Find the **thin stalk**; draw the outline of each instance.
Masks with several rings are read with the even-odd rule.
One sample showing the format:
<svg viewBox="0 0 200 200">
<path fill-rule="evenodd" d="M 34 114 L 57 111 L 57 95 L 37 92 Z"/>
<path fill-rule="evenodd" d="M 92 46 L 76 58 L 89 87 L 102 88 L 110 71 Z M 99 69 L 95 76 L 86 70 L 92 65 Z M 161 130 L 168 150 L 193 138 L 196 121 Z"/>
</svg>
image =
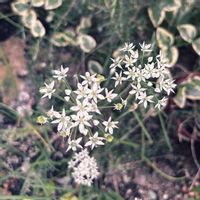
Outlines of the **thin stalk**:
<svg viewBox="0 0 200 200">
<path fill-rule="evenodd" d="M 177 177 L 171 176 L 167 174 L 158 168 L 155 164 L 151 162 L 148 158 L 144 157 L 143 159 L 149 166 L 155 170 L 155 172 L 156 172 L 165 178 L 172 181 L 179 181 L 185 178 L 184 176 L 182 177 Z"/>
<path fill-rule="evenodd" d="M 149 141 L 150 144 L 154 143 L 153 142 L 152 138 L 145 127 L 141 119 L 140 119 L 138 114 L 136 113 L 138 112 L 133 112 L 134 116 L 138 122 L 142 130 Z"/>
<path fill-rule="evenodd" d="M 173 150 L 170 140 L 168 136 L 168 133 L 167 133 L 163 118 L 162 117 L 160 113 L 158 113 L 158 114 L 161 124 L 162 129 L 164 136 L 165 141 L 170 151 L 174 151 Z"/>
</svg>

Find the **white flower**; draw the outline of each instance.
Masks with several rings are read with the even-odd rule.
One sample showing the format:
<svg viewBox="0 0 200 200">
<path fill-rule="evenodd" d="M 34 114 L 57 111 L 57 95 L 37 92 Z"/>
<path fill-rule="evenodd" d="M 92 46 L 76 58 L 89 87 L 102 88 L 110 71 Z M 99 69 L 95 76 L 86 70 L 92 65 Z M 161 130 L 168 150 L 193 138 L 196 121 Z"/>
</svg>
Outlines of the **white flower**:
<svg viewBox="0 0 200 200">
<path fill-rule="evenodd" d="M 130 79 L 135 80 L 137 74 L 136 73 L 136 68 L 134 67 L 128 68 L 130 67 L 126 68 L 129 70 L 127 71 L 128 70 L 124 71 L 124 73 L 127 77 L 125 78 L 129 79 L 132 78 Z"/>
<path fill-rule="evenodd" d="M 130 52 L 130 54 L 133 50 L 135 46 L 134 47 L 133 43 L 125 43 L 125 46 L 120 50 L 126 52 Z"/>
<path fill-rule="evenodd" d="M 69 70 L 69 68 L 63 68 L 62 64 L 60 70 L 53 70 L 53 73 L 56 74 L 52 76 L 57 79 L 59 82 L 62 78 L 63 80 L 66 76 L 67 78 L 67 73 Z"/>
<path fill-rule="evenodd" d="M 96 179 L 99 175 L 97 164 L 95 158 L 89 156 L 88 152 L 86 149 L 76 154 L 75 155 L 69 163 L 69 165 L 68 167 L 72 169 L 72 175 L 74 179 L 77 184 L 81 184 L 89 186 L 91 186 L 93 179 Z"/>
<path fill-rule="evenodd" d="M 153 102 L 152 97 L 153 99 L 153 95 L 148 96 L 147 97 L 146 92 L 142 92 L 144 93 L 140 93 L 140 96 L 138 96 L 139 101 L 140 99 L 139 104 L 143 103 L 144 104 L 144 108 L 148 108 L 147 107 L 148 102 L 152 103 Z"/>
<path fill-rule="evenodd" d="M 132 83 L 131 87 L 132 85 L 132 90 L 128 93 L 131 94 L 135 94 L 136 99 L 138 99 L 138 96 L 146 90 L 146 88 L 142 88 L 139 82 L 137 85 L 138 86 L 133 85 Z"/>
<path fill-rule="evenodd" d="M 117 67 L 121 69 L 122 68 L 121 64 L 122 60 L 120 57 L 118 57 L 115 59 L 111 58 L 112 62 L 113 62 L 110 66 L 111 70 L 112 69 L 118 68 Z"/>
<path fill-rule="evenodd" d="M 82 84 L 78 83 L 77 85 L 78 89 L 75 91 L 73 92 L 77 94 L 77 99 L 79 99 L 86 98 L 88 93 L 89 93 L 88 85 L 87 84 L 83 86 Z"/>
<path fill-rule="evenodd" d="M 105 89 L 103 88 L 102 88 L 96 83 L 95 83 L 91 86 L 91 90 L 90 88 L 88 92 L 88 97 L 89 99 L 93 99 L 95 103 L 96 101 L 97 103 L 97 99 L 98 99 L 102 100 L 106 98 L 100 93 Z"/>
<path fill-rule="evenodd" d="M 149 64 L 145 64 L 144 73 L 145 78 L 148 79 L 152 77 L 154 78 L 156 75 L 157 71 L 154 66 L 154 65 L 153 61 L 151 64 L 147 63 Z"/>
<path fill-rule="evenodd" d="M 77 113 L 77 115 L 83 115 L 88 114 L 88 113 L 90 110 L 90 102 L 89 104 L 88 99 L 83 99 L 85 100 L 81 101 L 77 99 L 76 101 L 76 105 L 71 107 L 70 106 L 70 110 L 78 112 Z"/>
<path fill-rule="evenodd" d="M 52 96 L 55 91 L 54 86 L 54 82 L 53 80 L 50 84 L 44 83 L 45 85 L 45 87 L 41 87 L 40 89 L 40 93 L 45 95 L 42 96 L 42 98 L 48 97 L 50 100 Z"/>
<path fill-rule="evenodd" d="M 108 121 L 104 121 L 103 124 L 105 127 L 105 132 L 107 132 L 107 131 L 111 134 L 113 134 L 113 129 L 115 128 L 119 128 L 116 126 L 118 123 L 118 121 L 111 121 L 111 117 L 109 117 Z"/>
<path fill-rule="evenodd" d="M 118 74 L 119 73 L 115 72 L 115 77 L 111 78 L 115 80 L 115 88 L 118 84 L 121 85 L 122 83 L 126 78 L 124 77 L 122 77 L 122 71 Z"/>
<path fill-rule="evenodd" d="M 141 48 L 141 51 L 146 52 L 151 52 L 152 51 L 151 46 L 151 44 L 145 44 L 145 42 L 141 43 L 143 44 L 139 44 Z"/>
<path fill-rule="evenodd" d="M 79 138 L 75 140 L 71 140 L 71 139 L 69 136 L 68 143 L 68 147 L 66 151 L 67 153 L 71 148 L 74 152 L 75 150 L 76 152 L 77 148 L 82 148 L 80 149 L 84 148 L 79 144 L 82 140 L 82 137 Z"/>
<path fill-rule="evenodd" d="M 100 122 L 99 121 L 95 119 L 94 121 L 93 119 L 93 123 L 95 126 L 99 126 L 98 125 Z"/>
<path fill-rule="evenodd" d="M 125 63 L 125 67 L 129 67 L 134 65 L 134 64 L 137 60 L 137 59 L 132 57 L 132 56 L 125 55 L 125 60 L 123 62 Z"/>
<path fill-rule="evenodd" d="M 168 96 L 170 93 L 170 92 L 174 92 L 174 90 L 172 90 L 176 87 L 176 83 L 175 85 L 174 80 L 168 79 L 160 78 L 162 79 L 159 79 L 155 89 L 155 92 L 159 93 L 163 90 L 167 92 Z"/>
<path fill-rule="evenodd" d="M 85 135 L 86 135 L 88 131 L 86 130 L 85 126 L 87 126 L 91 127 L 90 122 L 89 124 L 89 120 L 93 119 L 92 118 L 92 115 L 84 114 L 86 115 L 71 115 L 71 117 L 74 121 L 73 125 L 72 125 L 73 127 L 78 126 L 79 126 L 79 129 L 80 133 L 84 134 Z"/>
<path fill-rule="evenodd" d="M 67 101 L 69 101 L 70 97 L 70 95 L 72 91 L 68 89 L 66 89 L 65 92 L 66 96 L 63 98 Z"/>
<path fill-rule="evenodd" d="M 144 81 L 145 82 L 146 81 L 145 76 L 144 70 L 142 70 L 138 68 L 136 70 L 136 77 L 138 82 Z M 139 65 L 138 67 L 140 67 Z"/>
<path fill-rule="evenodd" d="M 101 113 L 96 103 L 97 102 L 92 101 L 88 106 L 89 106 L 89 111 L 91 112 L 95 112 L 99 114 L 101 114 Z"/>
<path fill-rule="evenodd" d="M 138 50 L 134 51 L 131 51 L 131 57 L 133 58 L 134 62 L 137 62 L 139 55 Z"/>
<path fill-rule="evenodd" d="M 83 78 L 82 85 L 86 85 L 87 84 L 91 85 L 93 83 L 97 82 L 96 74 L 92 75 L 91 76 L 89 72 L 86 72 L 85 75 L 86 76 L 80 75 L 81 78 Z"/>
<path fill-rule="evenodd" d="M 122 99 L 121 97 L 121 102 L 124 107 L 128 106 L 127 105 L 127 99 Z"/>
<path fill-rule="evenodd" d="M 105 144 L 101 141 L 105 139 L 102 137 L 98 137 L 98 132 L 96 132 L 93 136 L 89 138 L 89 141 L 85 144 L 86 148 L 87 146 L 91 146 L 91 150 L 92 149 L 97 146 L 99 145 L 103 145 Z"/>
<path fill-rule="evenodd" d="M 165 67 L 159 66 L 155 69 L 155 70 L 152 77 L 155 78 L 159 78 L 160 77 L 164 78 L 166 74 L 169 74 L 169 72 Z"/>
<path fill-rule="evenodd" d="M 161 110 L 161 108 L 166 106 L 168 99 L 165 97 L 161 98 L 163 99 L 158 100 L 158 102 L 155 106 L 155 108 L 159 108 L 157 109 Z"/>
<path fill-rule="evenodd" d="M 51 122 L 52 123 L 58 124 L 57 128 L 58 132 L 59 132 L 64 129 L 69 128 L 71 126 L 70 117 L 68 116 L 66 116 L 65 109 L 63 109 L 62 112 L 62 114 L 58 113 L 54 116 L 57 118 L 57 119 Z"/>
<path fill-rule="evenodd" d="M 105 92 L 106 93 L 105 97 L 108 102 L 111 102 L 116 96 L 117 98 L 117 94 L 116 93 L 112 93 L 113 91 L 114 90 L 110 90 L 109 93 L 107 88 L 106 87 Z"/>
<path fill-rule="evenodd" d="M 55 117 L 59 118 L 57 117 L 60 116 L 59 112 L 55 111 L 54 112 L 54 107 L 52 106 L 50 110 L 47 112 L 47 115 L 51 120 Z"/>
</svg>

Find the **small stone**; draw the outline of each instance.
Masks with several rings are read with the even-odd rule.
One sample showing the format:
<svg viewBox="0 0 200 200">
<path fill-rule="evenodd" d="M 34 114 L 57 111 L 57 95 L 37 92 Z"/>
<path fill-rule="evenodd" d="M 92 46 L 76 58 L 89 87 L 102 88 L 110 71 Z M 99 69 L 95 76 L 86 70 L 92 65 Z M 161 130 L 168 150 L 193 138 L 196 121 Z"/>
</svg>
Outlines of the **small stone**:
<svg viewBox="0 0 200 200">
<path fill-rule="evenodd" d="M 157 200 L 157 195 L 153 190 L 149 190 L 148 192 L 149 198 L 149 200 Z"/>
</svg>

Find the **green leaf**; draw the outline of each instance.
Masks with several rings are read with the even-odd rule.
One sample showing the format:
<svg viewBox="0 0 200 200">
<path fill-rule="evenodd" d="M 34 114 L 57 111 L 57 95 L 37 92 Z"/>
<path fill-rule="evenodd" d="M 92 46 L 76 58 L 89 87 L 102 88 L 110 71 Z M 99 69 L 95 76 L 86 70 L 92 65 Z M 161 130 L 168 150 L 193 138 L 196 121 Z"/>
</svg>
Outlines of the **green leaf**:
<svg viewBox="0 0 200 200">
<path fill-rule="evenodd" d="M 103 66 L 98 62 L 94 60 L 90 60 L 88 63 L 88 68 L 89 72 L 93 73 L 91 74 L 96 74 L 94 73 L 98 74 L 102 74 L 103 72 Z"/>
<path fill-rule="evenodd" d="M 158 44 L 159 47 L 161 48 L 165 48 L 165 49 L 170 46 L 173 45 L 174 41 L 174 37 L 170 32 L 163 28 L 159 27 L 158 27 L 156 32 L 156 36 Z"/>
<path fill-rule="evenodd" d="M 182 86 L 184 87 L 181 87 L 179 88 L 177 93 L 175 97 L 174 96 L 174 101 L 178 107 L 183 108 L 184 108 L 186 100 L 186 87 Z"/>
<path fill-rule="evenodd" d="M 185 40 L 187 42 L 191 43 L 195 38 L 197 35 L 197 31 L 195 27 L 196 26 L 194 26 L 190 24 L 184 24 L 177 26 L 178 32 L 179 30 L 180 35 L 184 41 Z"/>
<path fill-rule="evenodd" d="M 200 56 L 200 38 L 197 39 L 192 42 L 192 46 L 195 52 Z"/>
<path fill-rule="evenodd" d="M 31 0 L 31 5 L 34 7 L 40 7 L 44 5 L 45 1 L 46 0 Z"/>
<path fill-rule="evenodd" d="M 62 196 L 59 200 L 78 200 L 78 198 L 74 195 L 70 193 L 66 193 L 66 194 Z"/>
<path fill-rule="evenodd" d="M 36 22 L 37 18 L 36 12 L 34 10 L 30 10 L 30 11 L 26 13 L 26 14 L 22 16 L 22 21 L 24 25 L 28 28 L 30 28 L 32 25 L 33 24 Z"/>
<path fill-rule="evenodd" d="M 35 23 L 31 25 L 31 32 L 34 37 L 43 37 L 44 36 L 46 32 L 44 27 L 40 21 L 38 20 L 37 19 Z"/>
<path fill-rule="evenodd" d="M 62 5 L 62 0 L 45 0 L 45 8 L 46 10 L 50 10 L 55 9 Z"/>
<path fill-rule="evenodd" d="M 24 0 L 20 0 L 22 1 L 17 1 L 11 4 L 11 7 L 14 12 L 21 16 L 25 14 L 26 14 L 26 13 L 29 9 L 28 1 Z"/>
<path fill-rule="evenodd" d="M 84 52 L 88 53 L 93 50 L 96 46 L 96 42 L 94 38 L 93 37 L 89 35 L 88 35 L 83 34 L 79 35 L 77 40 L 79 45 L 80 45 L 80 47 Z"/>
<path fill-rule="evenodd" d="M 170 47 L 167 49 L 165 49 L 161 52 L 163 52 L 163 56 L 167 58 L 168 60 L 169 67 L 173 67 L 176 63 L 178 59 L 179 55 L 179 53 L 178 49 L 174 46 Z"/>
<path fill-rule="evenodd" d="M 106 198 L 108 199 L 106 200 L 123 200 L 125 199 L 118 194 L 118 193 L 112 191 L 108 191 L 110 192 L 104 193 Z"/>
<path fill-rule="evenodd" d="M 160 10 L 159 8 L 155 6 L 156 7 L 148 8 L 148 14 L 151 21 L 154 27 L 156 27 L 160 25 L 163 21 L 165 17 L 165 12 L 164 10 Z"/>
</svg>

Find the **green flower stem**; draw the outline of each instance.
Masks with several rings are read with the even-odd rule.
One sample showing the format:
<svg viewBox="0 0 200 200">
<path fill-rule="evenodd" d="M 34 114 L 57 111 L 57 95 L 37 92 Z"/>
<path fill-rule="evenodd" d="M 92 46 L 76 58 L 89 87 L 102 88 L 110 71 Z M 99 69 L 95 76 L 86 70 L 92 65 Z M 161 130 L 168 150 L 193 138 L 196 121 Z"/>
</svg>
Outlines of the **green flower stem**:
<svg viewBox="0 0 200 200">
<path fill-rule="evenodd" d="M 98 108 L 100 109 L 113 108 L 115 107 L 113 106 L 99 106 Z"/>
<path fill-rule="evenodd" d="M 168 133 L 167 133 L 163 118 L 162 117 L 160 112 L 158 112 L 159 119 L 160 121 L 164 136 L 165 140 L 166 143 L 170 151 L 174 151 L 173 150 L 170 140 L 168 136 Z"/>
<path fill-rule="evenodd" d="M 127 111 L 123 113 L 118 117 L 116 119 L 117 121 L 129 114 L 129 113 L 132 111 L 128 110 Z"/>
<path fill-rule="evenodd" d="M 177 177 L 171 176 L 167 174 L 161 170 L 153 163 L 146 157 L 143 158 L 143 159 L 149 166 L 155 170 L 155 172 L 156 172 L 162 176 L 163 177 L 171 181 L 180 181 L 184 179 L 186 177 L 182 176 L 184 177 Z"/>
<path fill-rule="evenodd" d="M 134 116 L 138 122 L 142 130 L 149 141 L 150 145 L 151 143 L 152 145 L 153 141 L 150 135 L 144 125 L 141 119 L 140 119 L 138 114 L 136 113 L 138 112 L 133 112 Z"/>
<path fill-rule="evenodd" d="M 145 135 L 143 130 L 142 129 L 141 136 L 141 159 L 144 160 L 145 156 Z"/>
<path fill-rule="evenodd" d="M 117 144 L 122 144 L 130 146 L 134 148 L 140 147 L 139 146 L 139 144 L 135 143 L 129 141 L 121 140 L 114 139 L 114 142 Z"/>
</svg>

